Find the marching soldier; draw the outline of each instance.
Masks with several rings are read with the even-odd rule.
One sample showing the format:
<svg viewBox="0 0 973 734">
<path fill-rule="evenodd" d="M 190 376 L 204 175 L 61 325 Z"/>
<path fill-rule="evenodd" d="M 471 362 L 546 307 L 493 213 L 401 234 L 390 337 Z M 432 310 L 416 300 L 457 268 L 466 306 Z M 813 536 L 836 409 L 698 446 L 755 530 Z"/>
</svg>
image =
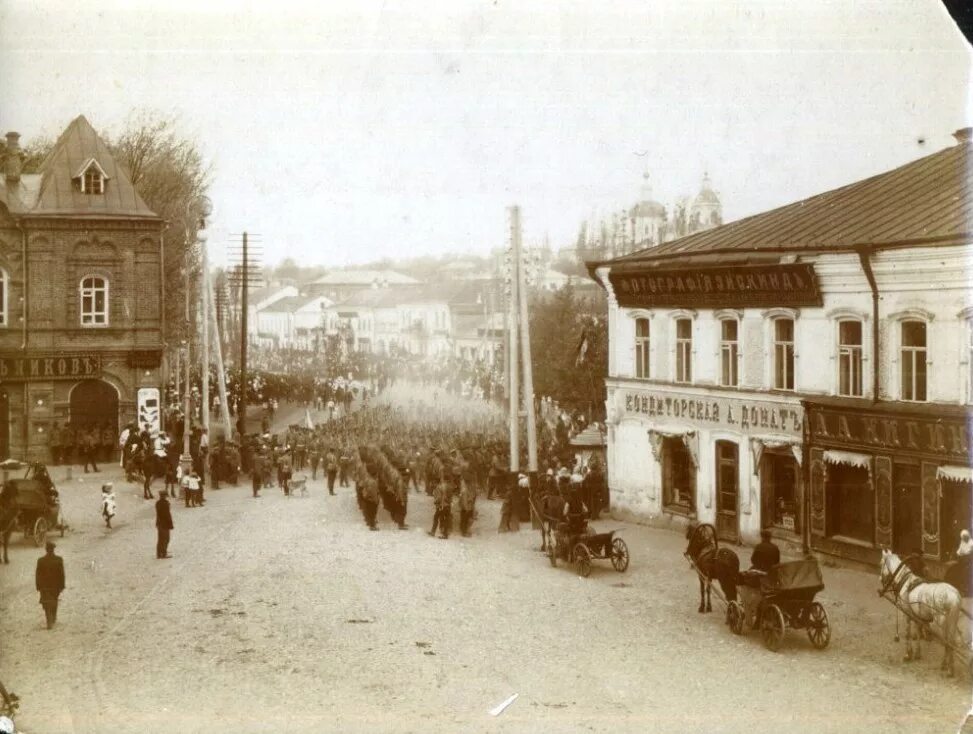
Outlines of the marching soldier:
<svg viewBox="0 0 973 734">
<path fill-rule="evenodd" d="M 477 492 L 475 485 L 469 481 L 462 481 L 459 497 L 460 521 L 460 532 L 465 537 L 471 537 L 471 527 L 474 515 Z"/>
</svg>

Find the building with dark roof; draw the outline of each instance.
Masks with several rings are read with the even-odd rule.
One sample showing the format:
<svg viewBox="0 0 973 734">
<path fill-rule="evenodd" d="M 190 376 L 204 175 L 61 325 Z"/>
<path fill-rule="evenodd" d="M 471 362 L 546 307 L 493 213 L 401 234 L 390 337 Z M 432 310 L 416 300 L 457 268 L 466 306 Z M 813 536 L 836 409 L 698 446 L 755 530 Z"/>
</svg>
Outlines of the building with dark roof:
<svg viewBox="0 0 973 734">
<path fill-rule="evenodd" d="M 958 144 L 892 170 L 758 215 L 588 265 L 609 298 L 609 477 L 613 501 L 620 510 L 668 524 L 711 523 L 725 540 L 755 542 L 762 528 L 797 546 L 874 563 L 882 546 L 905 554 L 920 552 L 930 565 L 947 563 L 972 515 L 969 422 L 973 400 L 973 299 L 970 264 L 973 253 L 973 158 L 970 128 L 955 133 Z"/>
<path fill-rule="evenodd" d="M 69 425 L 78 432 L 93 428 L 118 435 L 119 426 L 133 420 L 159 427 L 163 322 L 162 220 L 148 208 L 106 145 L 83 115 L 69 123 L 35 174 L 24 174 L 18 133 L 8 133 L 0 192 L 0 455 L 51 461 L 50 447 L 68 440 L 60 430 Z"/>
</svg>

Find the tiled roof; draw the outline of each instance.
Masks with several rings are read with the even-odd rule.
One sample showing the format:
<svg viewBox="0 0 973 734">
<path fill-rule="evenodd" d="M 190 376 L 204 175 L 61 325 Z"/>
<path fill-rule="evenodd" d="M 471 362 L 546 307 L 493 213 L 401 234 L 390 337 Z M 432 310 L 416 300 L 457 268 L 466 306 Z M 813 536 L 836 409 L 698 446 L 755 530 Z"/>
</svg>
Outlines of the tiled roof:
<svg viewBox="0 0 973 734">
<path fill-rule="evenodd" d="M 775 209 L 607 261 L 611 264 L 639 263 L 653 260 L 754 253 L 814 251 L 845 248 L 860 245 L 956 240 L 969 237 L 973 230 L 973 187 L 971 183 L 971 143 L 965 142 L 872 177 Z"/>
<path fill-rule="evenodd" d="M 16 214 L 69 216 L 114 217 L 158 219 L 138 194 L 125 171 L 118 165 L 107 146 L 100 138 L 84 116 L 79 116 L 70 123 L 40 166 L 38 175 L 22 176 L 20 184 L 8 187 L 4 181 L 4 198 L 11 211 Z M 84 194 L 76 187 L 74 176 L 93 159 L 108 177 L 103 194 Z"/>
</svg>

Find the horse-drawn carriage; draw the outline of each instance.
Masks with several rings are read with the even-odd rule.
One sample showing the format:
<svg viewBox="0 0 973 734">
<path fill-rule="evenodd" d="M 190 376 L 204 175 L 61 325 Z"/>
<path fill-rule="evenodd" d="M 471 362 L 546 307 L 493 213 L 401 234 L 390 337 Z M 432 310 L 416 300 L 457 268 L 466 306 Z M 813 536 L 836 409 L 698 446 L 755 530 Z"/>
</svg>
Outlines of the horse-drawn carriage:
<svg viewBox="0 0 973 734">
<path fill-rule="evenodd" d="M 759 629 L 766 648 L 774 652 L 779 648 L 787 627 L 805 630 L 812 645 L 817 649 L 824 649 L 829 643 L 831 635 L 830 625 L 826 609 L 814 598 L 824 587 L 820 568 L 815 558 L 777 564 L 766 574 L 751 571 L 740 574 L 740 583 L 737 588 L 744 600 L 730 600 L 727 610 L 727 623 L 735 634 L 743 634 L 746 628 Z"/>
<path fill-rule="evenodd" d="M 579 523 L 559 522 L 555 528 L 547 548 L 548 557 L 551 565 L 556 567 L 558 559 L 576 565 L 578 574 L 583 577 L 589 576 L 591 571 L 591 561 L 595 559 L 610 560 L 616 572 L 625 572 L 629 563 L 629 552 L 624 540 L 615 536 L 616 529 L 605 533 L 593 533 L 588 526 L 586 521 L 582 519 Z"/>
<path fill-rule="evenodd" d="M 0 464 L 0 469 L 6 472 L 26 470 L 24 477 L 8 478 L 0 491 L 0 533 L 3 541 L 4 559 L 6 563 L 6 548 L 9 537 L 14 531 L 20 531 L 38 547 L 44 544 L 49 530 L 58 529 L 62 537 L 66 528 L 57 491 L 45 465 L 36 462 L 28 463 L 8 460 Z"/>
<path fill-rule="evenodd" d="M 963 604 L 973 590 L 972 570 L 968 560 L 961 561 L 949 570 L 944 581 L 929 580 L 916 573 L 910 565 L 916 556 L 901 558 L 888 549 L 882 551 L 880 562 L 880 587 L 878 594 L 889 601 L 906 617 L 906 661 L 921 658 L 921 641 L 931 638 L 943 645 L 944 653 L 941 670 L 952 677 L 955 659 L 973 676 L 973 640 L 971 636 L 971 614 Z M 898 616 L 896 622 L 896 642 L 898 638 Z"/>
</svg>

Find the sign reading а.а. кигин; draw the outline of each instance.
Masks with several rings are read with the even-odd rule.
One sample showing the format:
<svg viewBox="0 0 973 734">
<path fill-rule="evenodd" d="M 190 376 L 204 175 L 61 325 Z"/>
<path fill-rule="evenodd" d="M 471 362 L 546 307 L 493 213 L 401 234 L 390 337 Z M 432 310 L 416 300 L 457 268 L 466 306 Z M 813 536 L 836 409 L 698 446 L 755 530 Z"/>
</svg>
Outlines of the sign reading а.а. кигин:
<svg viewBox="0 0 973 734">
<path fill-rule="evenodd" d="M 821 306 L 823 301 L 812 264 L 792 264 L 682 267 L 678 269 L 649 269 L 631 271 L 611 272 L 609 276 L 618 304 L 624 307 L 701 307 L 720 308 Z"/>
</svg>

